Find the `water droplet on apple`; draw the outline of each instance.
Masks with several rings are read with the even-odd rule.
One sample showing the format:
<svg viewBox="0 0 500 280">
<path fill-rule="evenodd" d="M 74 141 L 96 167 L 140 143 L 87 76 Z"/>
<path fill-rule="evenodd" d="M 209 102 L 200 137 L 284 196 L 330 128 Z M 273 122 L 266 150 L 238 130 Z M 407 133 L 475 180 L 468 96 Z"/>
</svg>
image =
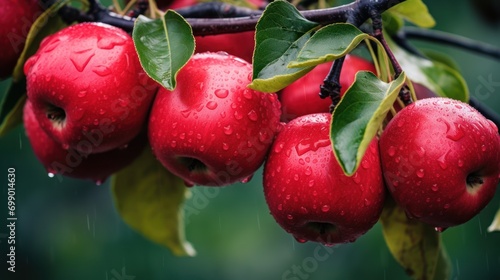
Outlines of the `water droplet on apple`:
<svg viewBox="0 0 500 280">
<path fill-rule="evenodd" d="M 298 181 L 299 179 L 299 175 L 298 174 L 294 174 L 293 179 L 295 180 L 293 181 Z"/>
<path fill-rule="evenodd" d="M 253 174 L 244 178 L 240 181 L 241 183 L 245 184 L 249 182 L 250 182 L 253 177 Z"/>
<path fill-rule="evenodd" d="M 390 146 L 388 150 L 389 157 L 390 155 L 391 157 L 395 155 L 396 149 L 394 146 Z"/>
<path fill-rule="evenodd" d="M 80 52 L 75 52 L 70 55 L 70 60 L 78 72 L 83 72 L 87 66 L 94 55 L 95 55 L 91 48 L 87 50 L 79 51 Z"/>
<path fill-rule="evenodd" d="M 450 207 L 450 203 L 449 205 L 448 203 L 444 205 L 444 209 L 449 209 Z"/>
<path fill-rule="evenodd" d="M 237 111 L 235 111 L 234 114 L 235 119 L 240 120 L 243 118 L 243 114 L 242 116 L 241 112 Z"/>
<path fill-rule="evenodd" d="M 276 153 L 280 153 L 282 150 L 284 146 L 284 144 L 285 143 L 282 142 L 278 143 L 276 146 L 275 144 L 274 151 Z M 248 142 L 251 144 L 251 143 L 249 140 Z"/>
<path fill-rule="evenodd" d="M 424 200 L 428 203 L 431 201 L 430 197 L 428 197 Z"/>
<path fill-rule="evenodd" d="M 288 220 L 293 220 L 293 216 L 290 214 L 288 214 L 287 217 Z"/>
<path fill-rule="evenodd" d="M 260 131 L 259 134 L 258 139 L 259 137 L 259 141 L 263 143 L 267 143 L 270 139 L 270 138 L 269 134 L 265 131 Z"/>
<path fill-rule="evenodd" d="M 392 184 L 394 187 L 398 187 L 399 183 L 399 181 L 393 181 Z"/>
<path fill-rule="evenodd" d="M 231 125 L 226 125 L 228 126 L 224 126 L 224 134 L 229 135 L 231 135 L 233 133 L 233 129 Z"/>
<path fill-rule="evenodd" d="M 310 180 L 308 184 L 309 187 L 313 187 L 315 183 L 315 181 L 314 180 Z"/>
<path fill-rule="evenodd" d="M 225 89 L 216 89 L 214 93 L 217 97 L 222 98 L 222 99 L 227 97 L 229 93 L 229 91 Z"/>
<path fill-rule="evenodd" d="M 278 210 L 282 211 L 283 209 L 283 205 L 280 203 L 278 206 Z"/>
<path fill-rule="evenodd" d="M 205 150 L 205 146 L 203 145 L 202 144 L 199 148 L 199 151 L 202 152 Z"/>
<path fill-rule="evenodd" d="M 359 184 L 361 181 L 361 179 L 358 173 L 355 173 L 352 177 L 353 181 L 357 184 Z"/>
<path fill-rule="evenodd" d="M 192 111 L 188 109 L 188 110 L 181 111 L 181 113 L 184 118 L 188 118 L 190 116 L 191 112 Z"/>
<path fill-rule="evenodd" d="M 72 119 L 76 121 L 77 121 L 83 118 L 84 112 L 83 108 L 77 108 L 74 112 L 72 116 Z"/>
<path fill-rule="evenodd" d="M 397 127 L 399 127 L 399 128 L 403 126 L 405 122 L 405 120 L 403 119 L 399 119 L 397 122 Z"/>
<path fill-rule="evenodd" d="M 105 114 L 105 110 L 101 108 L 99 111 L 100 116 L 101 115 L 104 115 Z"/>
<path fill-rule="evenodd" d="M 435 231 L 440 233 L 444 232 L 447 228 L 448 227 L 435 227 Z"/>
<path fill-rule="evenodd" d="M 361 163 L 362 168 L 367 169 L 371 166 L 370 165 L 368 161 L 367 160 L 363 160 Z"/>
<path fill-rule="evenodd" d="M 371 203 L 366 197 L 364 200 L 364 204 L 365 206 L 369 206 Z"/>
<path fill-rule="evenodd" d="M 305 170 L 305 175 L 308 176 L 312 174 L 312 168 L 309 166 L 307 166 Z"/>
<path fill-rule="evenodd" d="M 186 136 L 186 135 L 184 132 L 180 134 L 179 137 L 180 139 L 184 140 Z"/>
<path fill-rule="evenodd" d="M 246 99 L 251 100 L 253 96 L 252 95 L 252 91 L 250 89 L 246 89 L 243 91 L 243 95 Z"/>
<path fill-rule="evenodd" d="M 328 212 L 330 210 L 330 206 L 328 205 L 324 205 L 321 207 L 321 211 L 324 212 Z"/>
<path fill-rule="evenodd" d="M 317 151 L 319 148 L 329 146 L 330 144 L 330 140 L 329 138 L 323 139 L 316 141 L 314 139 L 310 138 L 305 138 L 298 143 L 295 148 L 296 150 L 298 155 L 301 156 L 306 153 L 312 151 Z"/>
<path fill-rule="evenodd" d="M 458 165 L 459 167 L 463 167 L 464 163 L 463 160 L 459 159 L 458 161 Z"/>
<path fill-rule="evenodd" d="M 439 189 L 437 184 L 433 184 L 431 187 L 431 190 L 435 192 L 437 192 Z"/>
<path fill-rule="evenodd" d="M 247 114 L 249 118 L 249 119 L 253 121 L 257 121 L 258 120 L 258 116 L 256 112 L 253 110 L 252 110 Z"/>
<path fill-rule="evenodd" d="M 422 178 L 423 178 L 425 174 L 423 169 L 420 169 L 416 171 L 416 173 L 417 177 Z"/>
<path fill-rule="evenodd" d="M 127 42 L 126 41 L 124 38 L 120 37 L 103 37 L 98 40 L 97 45 L 98 48 L 107 50 L 112 49 L 116 46 L 123 45 Z"/>
<path fill-rule="evenodd" d="M 52 178 L 56 175 L 54 173 L 50 172 L 47 174 L 49 178 Z"/>
<path fill-rule="evenodd" d="M 309 240 L 306 239 L 295 236 L 294 235 L 295 240 L 300 243 L 302 243 L 302 244 L 307 242 Z"/>
<path fill-rule="evenodd" d="M 446 135 L 446 137 L 454 141 L 458 141 L 464 137 L 465 135 L 462 125 L 457 123 L 453 122 L 453 125 L 449 125 L 451 124 L 447 121 L 443 119 L 439 119 L 444 122 L 447 128 Z"/>
<path fill-rule="evenodd" d="M 481 149 L 484 153 L 487 149 L 488 148 L 484 145 L 483 146 L 482 144 Z"/>
<path fill-rule="evenodd" d="M 70 146 L 68 145 L 70 144 L 64 143 L 63 142 L 62 147 L 64 150 L 68 150 Z"/>
<path fill-rule="evenodd" d="M 223 150 L 228 150 L 229 149 L 229 145 L 227 143 L 223 143 L 222 146 Z"/>
<path fill-rule="evenodd" d="M 63 100 L 64 98 L 64 96 L 63 95 L 59 95 L 58 98 L 59 100 Z"/>
<path fill-rule="evenodd" d="M 172 140 L 170 144 L 172 148 L 175 148 L 177 144 L 177 143 L 174 139 L 173 142 Z"/>
<path fill-rule="evenodd" d="M 112 71 L 108 67 L 103 65 L 101 65 L 94 67 L 92 70 L 93 72 L 102 77 L 105 77 L 112 74 Z"/>
<path fill-rule="evenodd" d="M 211 110 L 213 110 L 217 108 L 218 104 L 214 101 L 209 101 L 206 105 L 207 108 Z"/>
</svg>

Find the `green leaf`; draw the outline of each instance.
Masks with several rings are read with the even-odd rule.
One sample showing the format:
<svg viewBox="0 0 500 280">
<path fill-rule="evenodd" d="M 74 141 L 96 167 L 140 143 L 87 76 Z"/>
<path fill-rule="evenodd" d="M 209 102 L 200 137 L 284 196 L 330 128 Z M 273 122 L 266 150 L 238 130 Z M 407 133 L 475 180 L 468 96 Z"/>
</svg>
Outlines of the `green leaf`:
<svg viewBox="0 0 500 280">
<path fill-rule="evenodd" d="M 352 86 L 348 89 L 343 97 L 334 110 L 332 117 L 330 132 L 330 137 L 335 155 L 345 174 L 350 176 L 356 171 L 369 144 L 381 126 L 387 114 L 398 96 L 399 91 L 406 81 L 406 76 L 404 72 L 395 80 L 389 83 L 381 82 L 373 73 L 366 71 L 361 71 L 356 74 L 356 79 Z"/>
<path fill-rule="evenodd" d="M 294 6 L 284 1 L 274 1 L 268 5 L 259 20 L 256 26 L 256 47 L 254 52 L 253 71 L 253 80 L 249 87 L 255 90 L 266 92 L 275 92 L 285 87 L 311 70 L 313 67 L 308 67 L 291 69 L 286 66 L 291 62 L 296 59 L 298 53 L 313 33 L 319 26 L 319 24 L 306 20 Z"/>
<path fill-rule="evenodd" d="M 494 218 L 494 219 L 491 224 L 488 228 L 488 232 L 499 231 L 500 231 L 500 209 L 499 209 L 496 214 Z"/>
<path fill-rule="evenodd" d="M 135 162 L 123 170 L 114 175 L 112 182 L 112 190 L 116 207 L 121 216 L 126 223 L 149 239 L 167 247 L 177 256 L 192 256 L 196 254 L 194 248 L 185 240 L 182 204 L 189 190 L 185 187 L 183 180 L 168 172 L 152 155 L 151 151 L 148 147 Z"/>
<path fill-rule="evenodd" d="M 392 13 L 395 15 L 405 19 L 414 24 L 420 27 L 426 28 L 430 28 L 435 26 L 435 20 L 429 12 L 427 6 L 420 0 L 407 0 L 393 7 L 386 11 L 386 13 Z"/>
<path fill-rule="evenodd" d="M 454 59 L 446 54 L 430 49 L 420 49 L 424 56 L 428 58 L 430 60 L 434 62 L 438 62 L 445 65 L 449 66 L 452 69 L 458 72 L 460 72 L 460 70 L 459 66 Z"/>
<path fill-rule="evenodd" d="M 0 137 L 5 135 L 14 128 L 18 125 L 22 123 L 23 108 L 26 98 L 26 83 L 25 79 L 20 80 L 22 81 L 16 82 L 12 81 L 4 93 L 2 101 L 0 105 Z"/>
<path fill-rule="evenodd" d="M 430 226 L 413 219 L 409 219 L 403 209 L 396 205 L 393 201 L 389 201 L 383 211 L 381 217 L 381 221 L 384 238 L 391 253 L 401 266 L 405 269 L 406 273 L 414 279 L 448 279 L 450 276 L 451 266 L 444 247 L 442 246 L 441 235 Z"/>
<path fill-rule="evenodd" d="M 142 67 L 150 77 L 169 90 L 173 90 L 176 85 L 176 77 L 178 72 L 188 61 L 194 53 L 195 45 L 195 41 L 191 27 L 184 18 L 172 10 L 168 10 L 161 19 L 153 20 L 143 16 L 139 16 L 135 23 L 132 35 L 134 42 Z"/>
<path fill-rule="evenodd" d="M 438 96 L 452 98 L 467 103 L 469 99 L 469 91 L 466 82 L 459 72 L 447 65 L 437 61 L 432 61 L 428 59 L 417 56 L 410 53 L 401 48 L 390 39 L 388 35 L 385 38 L 399 63 L 411 81 L 422 84 L 438 95 Z"/>
<path fill-rule="evenodd" d="M 25 46 L 18 60 L 15 68 L 13 72 L 13 78 L 15 82 L 23 79 L 24 75 L 23 67 L 26 60 L 34 54 L 35 54 L 42 40 L 46 37 L 58 31 L 67 26 L 57 14 L 60 8 L 70 2 L 70 0 L 63 0 L 55 3 L 42 13 L 33 24 L 27 36 Z"/>
<path fill-rule="evenodd" d="M 397 33 L 404 25 L 404 21 L 401 17 L 396 15 L 396 14 L 385 11 L 382 15 L 383 29 L 386 33 L 387 33 L 391 35 L 397 34 Z"/>
<path fill-rule="evenodd" d="M 368 34 L 364 33 L 356 27 L 350 24 L 344 23 L 335 23 L 324 27 L 317 31 L 310 39 L 300 51 L 296 60 L 290 63 L 288 67 L 301 67 L 314 66 L 325 62 L 332 61 L 347 54 L 355 48 L 362 41 L 370 37 Z"/>
</svg>

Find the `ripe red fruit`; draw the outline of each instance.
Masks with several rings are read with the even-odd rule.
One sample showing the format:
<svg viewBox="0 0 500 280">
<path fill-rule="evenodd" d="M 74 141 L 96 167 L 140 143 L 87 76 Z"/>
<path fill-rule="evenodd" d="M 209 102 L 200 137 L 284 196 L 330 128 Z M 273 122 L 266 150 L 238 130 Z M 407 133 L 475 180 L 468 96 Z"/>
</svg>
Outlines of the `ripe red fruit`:
<svg viewBox="0 0 500 280">
<path fill-rule="evenodd" d="M 282 105 L 282 120 L 289 121 L 299 116 L 315 113 L 325 113 L 329 112 L 329 107 L 331 103 L 331 98 L 322 99 L 319 97 L 320 87 L 328 74 L 332 65 L 332 62 L 321 64 L 317 66 L 310 72 L 294 82 L 282 90 L 279 95 Z M 374 65 L 370 62 L 359 57 L 347 55 L 344 62 L 341 72 L 340 80 L 341 88 L 341 97 L 355 80 L 356 72 L 365 70 L 375 73 Z"/>
<path fill-rule="evenodd" d="M 196 53 L 209 52 L 215 52 L 222 51 L 235 56 L 243 59 L 248 62 L 252 63 L 252 60 L 255 42 L 255 31 L 248 31 L 244 32 L 229 34 L 225 34 L 209 36 L 199 36 L 195 37 L 196 41 Z"/>
<path fill-rule="evenodd" d="M 229 184 L 239 180 L 244 180 L 258 169 L 262 163 L 275 134 L 279 127 L 280 107 L 276 95 L 259 92 L 246 88 L 252 77 L 250 64 L 234 56 L 218 53 L 194 54 L 186 66 L 178 72 L 176 89 L 172 91 L 161 89 L 158 93 L 152 109 L 149 125 L 149 139 L 155 155 L 164 166 L 190 184 L 218 186 Z"/>
<path fill-rule="evenodd" d="M 343 172 L 333 153 L 329 136 L 330 114 L 325 113 L 302 116 L 297 118 L 288 123 L 277 135 L 265 165 L 264 174 L 264 189 L 265 197 L 271 213 L 280 226 L 293 235 L 299 242 L 312 241 L 320 242 L 324 244 L 333 244 L 349 242 L 353 241 L 367 231 L 377 222 L 382 210 L 385 194 L 378 152 L 377 138 L 371 142 L 356 173 L 351 177 L 346 176 Z"/>
<path fill-rule="evenodd" d="M 27 94 L 33 105 L 34 113 L 41 126 L 52 138 L 61 143 L 66 148 L 71 147 L 88 154 L 88 147 L 82 147 L 83 139 L 91 143 L 92 153 L 108 151 L 126 144 L 136 137 L 143 128 L 152 101 L 158 85 L 146 75 L 139 62 L 131 37 L 122 30 L 108 25 L 96 23 L 82 23 L 64 29 L 46 38 L 35 55 L 27 61 L 24 68 L 27 80 Z"/>
<path fill-rule="evenodd" d="M 11 75 L 19 57 L 21 54 L 25 45 L 26 38 L 33 23 L 42 12 L 42 7 L 39 5 L 37 0 L 19 0 L 15 1 L 9 0 L 0 0 L 0 29 L 0 49 L 2 50 L 0 53 L 0 79 L 3 79 Z"/>
<path fill-rule="evenodd" d="M 458 101 L 445 98 L 429 98 L 417 101 L 400 111 L 387 126 L 380 139 L 381 156 L 385 182 L 396 202 L 412 217 L 436 227 L 444 228 L 464 223 L 480 212 L 493 197 L 500 177 L 500 142 L 497 127 L 469 105 Z"/>
<path fill-rule="evenodd" d="M 108 177 L 126 166 L 139 156 L 141 152 L 147 144 L 147 139 L 145 133 L 141 133 L 137 138 L 133 139 L 126 148 L 116 149 L 107 152 L 96 154 L 85 154 L 71 148 L 68 150 L 63 149 L 61 145 L 48 136 L 40 126 L 33 111 L 31 102 L 27 101 L 24 108 L 23 117 L 26 133 L 36 156 L 49 173 L 60 176 L 66 176 L 83 179 L 90 179 L 98 183 L 102 182 Z"/>
</svg>

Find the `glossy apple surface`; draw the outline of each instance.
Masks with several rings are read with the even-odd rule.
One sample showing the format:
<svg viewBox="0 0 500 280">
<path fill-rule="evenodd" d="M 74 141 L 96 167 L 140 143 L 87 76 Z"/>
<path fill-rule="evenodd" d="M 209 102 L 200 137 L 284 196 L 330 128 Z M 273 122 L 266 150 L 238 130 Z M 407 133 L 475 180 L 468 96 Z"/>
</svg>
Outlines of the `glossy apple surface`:
<svg viewBox="0 0 500 280">
<path fill-rule="evenodd" d="M 93 145 L 93 153 L 108 151 L 126 144 L 136 137 L 143 128 L 153 99 L 158 87 L 142 70 L 131 37 L 120 29 L 100 23 L 82 23 L 64 29 L 46 38 L 35 55 L 27 61 L 24 68 L 27 80 L 27 95 L 33 106 L 34 113 L 43 129 L 54 139 L 67 148 L 71 147 L 86 152 L 79 146 L 82 141 L 89 140 Z"/>
<path fill-rule="evenodd" d="M 393 118 L 384 131 L 380 140 L 380 146 L 385 182 L 396 202 L 403 207 L 410 216 L 436 227 L 444 228 L 465 223 L 481 211 L 494 196 L 500 176 L 500 147 L 498 131 L 496 126 L 467 104 L 446 98 L 428 98 L 417 101 L 403 109 Z"/>
<path fill-rule="evenodd" d="M 345 176 L 333 153 L 329 137 L 330 114 L 325 113 L 301 116 L 288 123 L 277 135 L 265 164 L 264 175 L 264 189 L 265 197 L 271 213 L 280 226 L 295 237 L 299 242 L 314 241 L 329 245 L 353 241 L 370 229 L 377 221 L 382 210 L 385 194 L 378 152 L 378 142 L 375 138 L 369 146 L 356 173 L 351 177 Z"/>
<path fill-rule="evenodd" d="M 43 11 L 37 0 L 0 0 L 0 49 L 1 47 L 0 56 L 0 80 L 6 78 L 11 75 L 19 57 L 21 54 L 25 45 L 26 38 L 33 23 L 36 19 Z"/>
<path fill-rule="evenodd" d="M 158 93 L 154 102 L 149 123 L 149 139 L 155 155 L 162 164 L 173 173 L 184 179 L 188 184 L 220 186 L 247 179 L 261 166 L 276 132 L 279 128 L 280 105 L 276 95 L 256 91 L 246 88 L 252 77 L 250 64 L 233 56 L 220 53 L 203 53 L 194 55 L 177 76 L 177 87 L 172 91 L 161 89 Z"/>
<path fill-rule="evenodd" d="M 328 98 L 322 99 L 319 97 L 320 87 L 328 74 L 333 62 L 321 64 L 317 66 L 307 74 L 294 82 L 282 90 L 279 95 L 282 105 L 283 121 L 289 121 L 299 116 L 315 113 L 325 113 L 329 112 L 329 108 L 332 100 Z M 344 62 L 341 72 L 340 80 L 341 88 L 341 97 L 355 80 L 355 76 L 358 71 L 366 70 L 375 73 L 374 65 L 370 62 L 359 57 L 351 55 L 347 55 Z"/>
<path fill-rule="evenodd" d="M 107 152 L 95 154 L 88 154 L 80 152 L 74 149 L 65 150 L 60 143 L 49 137 L 45 131 L 40 126 L 35 116 L 30 100 L 24 106 L 23 119 L 27 137 L 32 147 L 34 153 L 38 159 L 46 169 L 48 173 L 52 173 L 56 176 L 66 176 L 76 178 L 93 180 L 98 183 L 102 183 L 106 178 L 128 165 L 136 158 L 140 155 L 147 143 L 147 138 L 144 133 L 130 142 L 126 148 L 116 149 Z"/>
</svg>

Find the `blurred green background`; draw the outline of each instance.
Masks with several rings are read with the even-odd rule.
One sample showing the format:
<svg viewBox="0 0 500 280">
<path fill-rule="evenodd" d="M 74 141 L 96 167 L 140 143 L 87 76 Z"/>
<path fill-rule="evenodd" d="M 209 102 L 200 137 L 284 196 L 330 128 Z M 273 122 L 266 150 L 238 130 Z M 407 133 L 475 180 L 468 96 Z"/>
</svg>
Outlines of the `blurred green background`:
<svg viewBox="0 0 500 280">
<path fill-rule="evenodd" d="M 258 172 L 250 183 L 233 185 L 216 191 L 198 187 L 193 188 L 194 196 L 186 204 L 200 211 L 187 220 L 186 235 L 199 254 L 193 258 L 176 258 L 166 249 L 147 240 L 123 223 L 115 210 L 110 192 L 109 181 L 99 187 L 89 181 L 49 178 L 46 171 L 37 161 L 25 136 L 23 128 L 19 127 L 0 140 L 0 174 L 6 177 L 9 166 L 16 168 L 17 244 L 15 277 L 6 271 L 6 241 L 7 185 L 3 183 L 0 201 L 1 213 L 0 240 L 1 264 L 0 279 L 48 279 L 52 280 L 83 279 L 129 280 L 156 279 L 214 279 L 227 280 L 274 279 L 406 279 L 403 269 L 396 263 L 385 245 L 379 224 L 354 243 L 337 246 L 328 251 L 314 243 L 299 244 L 279 227 L 269 214 L 262 191 L 262 172 Z M 500 205 L 500 192 L 482 213 L 464 225 L 449 229 L 442 234 L 453 266 L 453 279 L 500 279 L 500 232 L 488 233 L 487 229 Z M 460 67 L 473 96 L 500 114 L 500 62 L 457 49 L 415 42 L 418 46 L 443 51 L 455 59 Z M 473 9 L 469 1 L 426 1 L 437 22 L 436 29 L 458 34 L 500 46 L 500 25 L 487 25 Z M 304 264 L 309 268 L 301 278 L 283 277 L 287 271 Z M 311 262 L 316 249 L 327 260 Z M 484 81 L 496 81 L 489 87 L 485 87 Z M 2 89 L 7 85 L 5 81 L 0 83 Z"/>
</svg>

